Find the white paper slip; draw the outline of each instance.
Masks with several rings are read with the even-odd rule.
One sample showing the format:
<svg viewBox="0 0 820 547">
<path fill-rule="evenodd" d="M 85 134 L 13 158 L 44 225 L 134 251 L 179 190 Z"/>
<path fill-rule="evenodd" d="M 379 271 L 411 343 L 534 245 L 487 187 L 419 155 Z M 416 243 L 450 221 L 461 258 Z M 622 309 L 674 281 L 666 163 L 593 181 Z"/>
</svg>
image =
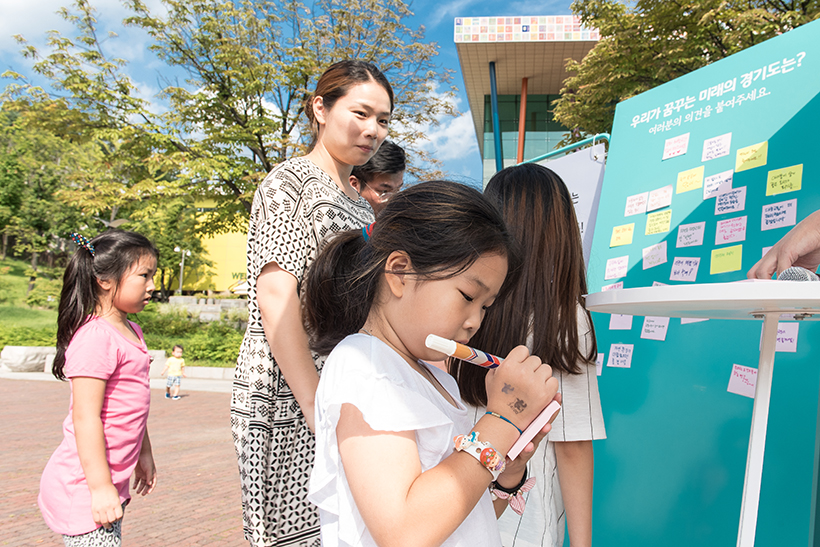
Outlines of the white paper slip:
<svg viewBox="0 0 820 547">
<path fill-rule="evenodd" d="M 610 347 L 610 354 L 607 363 L 607 367 L 626 368 L 630 368 L 633 354 L 634 346 L 633 344 L 612 344 Z"/>
<path fill-rule="evenodd" d="M 670 318 L 666 317 L 655 317 L 647 316 L 645 318 L 640 338 L 660 341 L 665 341 Z"/>
<path fill-rule="evenodd" d="M 757 377 L 757 369 L 736 364 L 733 364 L 733 366 L 727 391 L 733 393 L 754 399 Z"/>
<path fill-rule="evenodd" d="M 633 315 L 615 314 L 610 314 L 610 322 L 609 326 L 610 330 L 631 330 L 632 326 Z"/>
</svg>

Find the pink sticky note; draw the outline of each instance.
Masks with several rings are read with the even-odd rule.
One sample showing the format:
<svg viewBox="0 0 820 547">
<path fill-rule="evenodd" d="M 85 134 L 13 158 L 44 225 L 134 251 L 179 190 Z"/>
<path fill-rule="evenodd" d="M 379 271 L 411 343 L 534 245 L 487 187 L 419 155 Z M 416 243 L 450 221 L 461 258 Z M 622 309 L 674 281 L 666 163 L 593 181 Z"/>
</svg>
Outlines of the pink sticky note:
<svg viewBox="0 0 820 547">
<path fill-rule="evenodd" d="M 633 344 L 611 344 L 609 358 L 607 362 L 607 367 L 630 368 L 633 354 L 634 346 Z"/>
<path fill-rule="evenodd" d="M 706 139 L 703 144 L 702 161 L 703 162 L 729 155 L 731 143 L 731 133 L 727 133 L 716 137 Z"/>
<path fill-rule="evenodd" d="M 734 170 L 728 170 L 705 178 L 703 185 L 703 199 L 705 200 L 728 191 L 732 189 L 733 174 Z"/>
<path fill-rule="evenodd" d="M 744 214 L 744 216 L 718 221 L 715 241 L 715 245 L 721 245 L 729 243 L 740 242 L 745 241 L 746 233 L 747 218 Z"/>
<path fill-rule="evenodd" d="M 787 352 L 792 353 L 797 352 L 797 345 L 799 329 L 799 322 L 778 322 L 778 329 L 775 352 Z M 761 341 L 760 345 L 762 346 L 762 326 L 761 329 Z M 790 319 L 794 317 L 791 315 Z"/>
<path fill-rule="evenodd" d="M 647 203 L 647 212 L 665 207 L 670 206 L 674 190 L 672 185 L 669 185 L 650 192 Z"/>
<path fill-rule="evenodd" d="M 645 317 L 640 338 L 661 341 L 665 341 L 666 336 L 669 323 L 669 317 L 654 317 L 649 316 Z"/>
<path fill-rule="evenodd" d="M 609 326 L 610 330 L 631 330 L 632 326 L 632 321 L 633 315 L 614 314 L 610 314 L 610 322 Z"/>
<path fill-rule="evenodd" d="M 626 276 L 628 271 L 628 255 L 610 259 L 607 260 L 605 271 L 605 280 L 613 279 Z"/>
<path fill-rule="evenodd" d="M 681 318 L 681 324 L 687 324 L 701 322 L 708 321 L 708 319 L 706 318 Z"/>
<path fill-rule="evenodd" d="M 667 244 L 665 240 L 659 243 L 642 249 L 642 256 L 643 270 L 651 268 L 667 262 Z"/>
<path fill-rule="evenodd" d="M 690 134 L 688 133 L 668 139 L 665 142 L 662 161 L 674 157 L 683 155 L 687 153 Z"/>
<path fill-rule="evenodd" d="M 623 287 L 623 280 L 612 284 L 601 286 L 601 292 L 605 292 L 611 290 L 622 289 Z"/>
<path fill-rule="evenodd" d="M 686 224 L 681 224 L 678 228 L 677 240 L 676 247 L 702 246 L 705 226 L 705 222 L 698 222 L 700 223 Z"/>
<path fill-rule="evenodd" d="M 757 376 L 757 369 L 736 364 L 733 364 L 733 366 L 727 391 L 733 393 L 754 399 Z"/>
<path fill-rule="evenodd" d="M 699 266 L 700 258 L 696 257 L 675 257 L 672 267 L 670 276 L 670 280 L 675 281 L 680 281 L 695 282 Z"/>
<path fill-rule="evenodd" d="M 601 376 L 604 362 L 604 353 L 598 353 L 596 359 L 596 368 L 597 376 Z"/>
<path fill-rule="evenodd" d="M 761 227 L 762 231 L 783 227 L 794 226 L 796 223 L 797 199 L 793 199 L 787 201 L 766 205 L 762 208 Z"/>
<path fill-rule="evenodd" d="M 741 187 L 736 189 L 730 190 L 716 196 L 715 207 L 715 215 L 723 214 L 742 211 L 745 209 L 746 187 Z"/>
<path fill-rule="evenodd" d="M 638 194 L 627 197 L 627 199 L 624 216 L 626 217 L 647 212 L 646 211 L 647 202 L 648 196 L 648 192 Z"/>
</svg>

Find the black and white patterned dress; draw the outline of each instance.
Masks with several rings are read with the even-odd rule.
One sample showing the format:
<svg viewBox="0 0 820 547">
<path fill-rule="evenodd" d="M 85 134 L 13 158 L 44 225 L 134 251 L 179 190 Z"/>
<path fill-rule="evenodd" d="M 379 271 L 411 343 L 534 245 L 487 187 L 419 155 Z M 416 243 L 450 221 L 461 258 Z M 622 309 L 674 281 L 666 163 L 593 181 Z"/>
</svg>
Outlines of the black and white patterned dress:
<svg viewBox="0 0 820 547">
<path fill-rule="evenodd" d="M 283 546 L 316 547 L 320 545 L 319 517 L 316 509 L 307 499 L 308 484 L 314 458 L 315 440 L 304 419 L 302 412 L 273 357 L 264 334 L 256 294 L 256 280 L 263 267 L 272 262 L 295 276 L 299 287 L 324 238 L 332 233 L 359 228 L 374 221 L 373 211 L 364 199 L 352 200 L 313 162 L 305 158 L 294 158 L 274 167 L 256 191 L 249 223 L 247 247 L 247 277 L 249 285 L 249 322 L 240 350 L 233 385 L 231 404 L 231 425 L 240 472 L 245 536 L 254 547 Z M 313 355 L 317 370 L 321 370 L 325 356 Z"/>
</svg>

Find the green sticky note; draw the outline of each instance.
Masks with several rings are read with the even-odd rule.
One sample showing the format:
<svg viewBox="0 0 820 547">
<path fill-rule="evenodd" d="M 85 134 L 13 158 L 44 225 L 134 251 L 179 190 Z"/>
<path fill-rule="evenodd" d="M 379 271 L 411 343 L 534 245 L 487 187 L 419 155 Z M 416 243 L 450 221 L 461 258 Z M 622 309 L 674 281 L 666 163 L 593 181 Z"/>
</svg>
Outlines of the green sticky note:
<svg viewBox="0 0 820 547">
<path fill-rule="evenodd" d="M 720 248 L 712 250 L 711 257 L 710 274 L 718 274 L 728 272 L 737 271 L 741 269 L 742 265 L 742 245 L 736 245 L 736 246 Z"/>
<path fill-rule="evenodd" d="M 738 172 L 766 165 L 767 160 L 768 141 L 767 141 L 737 150 L 735 172 Z"/>
<path fill-rule="evenodd" d="M 634 223 L 618 226 L 613 227 L 610 245 L 610 248 L 620 246 L 627 245 L 632 243 L 634 230 Z"/>
<path fill-rule="evenodd" d="M 672 210 L 668 209 L 660 212 L 647 214 L 647 221 L 645 235 L 650 235 L 667 232 L 669 231 L 671 222 Z"/>
<path fill-rule="evenodd" d="M 774 170 L 768 172 L 767 183 L 766 196 L 770 196 L 800 190 L 802 186 L 802 180 L 803 164 L 793 166 Z"/>
<path fill-rule="evenodd" d="M 692 190 L 701 188 L 703 183 L 704 171 L 704 165 L 690 170 L 679 172 L 677 179 L 677 186 L 676 193 L 678 194 Z"/>
</svg>

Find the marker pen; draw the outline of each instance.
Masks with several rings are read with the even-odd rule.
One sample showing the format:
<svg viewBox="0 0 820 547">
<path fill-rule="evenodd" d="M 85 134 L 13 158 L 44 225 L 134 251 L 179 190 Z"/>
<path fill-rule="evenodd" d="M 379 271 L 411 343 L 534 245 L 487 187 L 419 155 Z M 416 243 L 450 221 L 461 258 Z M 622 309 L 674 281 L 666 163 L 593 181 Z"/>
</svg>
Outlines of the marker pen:
<svg viewBox="0 0 820 547">
<path fill-rule="evenodd" d="M 482 367 L 491 369 L 500 366 L 502 359 L 493 355 L 470 347 L 460 343 L 431 334 L 426 339 L 425 345 L 430 349 L 444 353 L 448 355 Z"/>
</svg>

